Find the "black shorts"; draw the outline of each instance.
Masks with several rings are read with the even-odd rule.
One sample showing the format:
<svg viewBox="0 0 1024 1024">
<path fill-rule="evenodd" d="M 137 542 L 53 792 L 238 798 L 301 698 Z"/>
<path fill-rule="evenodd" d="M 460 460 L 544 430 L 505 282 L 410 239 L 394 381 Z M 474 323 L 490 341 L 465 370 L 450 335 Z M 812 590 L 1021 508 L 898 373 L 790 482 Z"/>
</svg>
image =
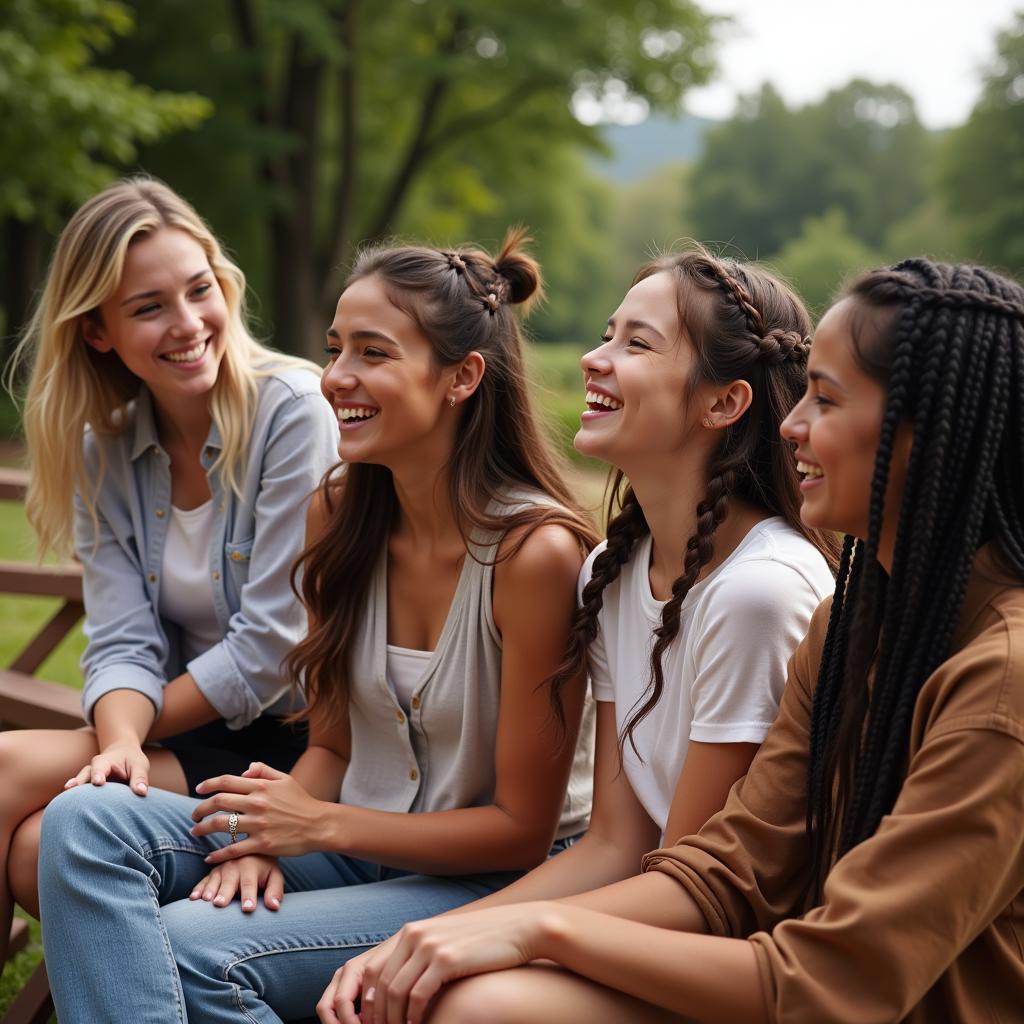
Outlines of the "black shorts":
<svg viewBox="0 0 1024 1024">
<path fill-rule="evenodd" d="M 195 796 L 195 786 L 203 780 L 222 774 L 240 775 L 256 759 L 284 772 L 290 771 L 307 746 L 308 728 L 305 721 L 289 725 L 282 718 L 264 715 L 242 729 L 230 730 L 222 719 L 161 741 L 160 746 L 176 754 L 185 775 L 189 794 Z"/>
</svg>

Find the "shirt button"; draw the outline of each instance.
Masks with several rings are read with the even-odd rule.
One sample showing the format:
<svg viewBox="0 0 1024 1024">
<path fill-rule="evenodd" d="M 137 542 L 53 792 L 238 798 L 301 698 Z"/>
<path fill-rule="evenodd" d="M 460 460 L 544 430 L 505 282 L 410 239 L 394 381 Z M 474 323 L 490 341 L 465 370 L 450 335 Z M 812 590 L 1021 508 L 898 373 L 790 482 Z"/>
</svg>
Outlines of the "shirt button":
<svg viewBox="0 0 1024 1024">
<path fill-rule="evenodd" d="M 157 575 L 154 573 L 149 573 L 147 578 L 150 583 L 156 583 L 157 579 Z"/>
<path fill-rule="evenodd" d="M 215 582 L 220 580 L 220 575 L 219 571 L 214 571 L 212 574 L 212 578 Z"/>
<path fill-rule="evenodd" d="M 165 518 L 165 510 L 161 509 L 157 509 L 155 512 L 155 516 L 160 519 Z"/>
<path fill-rule="evenodd" d="M 416 769 L 412 769 L 409 773 L 410 780 L 415 781 L 418 779 L 419 775 L 418 771 Z"/>
<path fill-rule="evenodd" d="M 401 725 L 405 720 L 405 716 L 401 710 L 396 710 L 396 719 Z"/>
<path fill-rule="evenodd" d="M 233 551 L 230 556 L 231 560 L 237 562 L 242 559 L 242 555 L 237 551 Z"/>
<path fill-rule="evenodd" d="M 411 700 L 410 705 L 413 710 L 418 710 L 420 706 L 420 699 L 418 696 L 414 696 Z"/>
</svg>

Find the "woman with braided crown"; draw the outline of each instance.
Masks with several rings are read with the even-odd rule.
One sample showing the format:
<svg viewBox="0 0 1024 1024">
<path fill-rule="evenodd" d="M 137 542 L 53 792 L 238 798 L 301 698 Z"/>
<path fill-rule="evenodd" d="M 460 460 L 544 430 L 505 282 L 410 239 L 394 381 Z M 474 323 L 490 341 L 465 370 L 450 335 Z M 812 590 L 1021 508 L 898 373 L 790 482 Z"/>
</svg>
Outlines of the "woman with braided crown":
<svg viewBox="0 0 1024 1024">
<path fill-rule="evenodd" d="M 266 1022 L 308 1017 L 339 963 L 386 938 L 408 920 L 449 909 L 501 887 L 582 832 L 589 815 L 593 739 L 586 731 L 577 745 L 586 688 L 581 671 L 567 686 L 567 728 L 550 721 L 548 678 L 556 669 L 571 625 L 579 568 L 596 537 L 566 488 L 529 404 L 516 311 L 540 289 L 539 269 L 513 232 L 496 258 L 474 248 L 452 253 L 412 246 L 371 250 L 360 256 L 326 335 L 329 360 L 320 386 L 337 414 L 345 471 L 328 475 L 312 503 L 300 585 L 311 628 L 289 659 L 293 678 L 304 678 L 308 693 L 309 747 L 289 776 L 260 764 L 201 783 L 202 802 L 153 791 L 145 802 L 83 787 L 58 798 L 43 821 L 41 888 L 47 961 L 61 1023 L 133 1021 Z"/>
<path fill-rule="evenodd" d="M 776 715 L 789 657 L 803 636 L 814 610 L 835 585 L 825 556 L 832 547 L 800 522 L 797 466 L 779 434 L 781 419 L 803 394 L 810 318 L 793 292 L 763 269 L 696 250 L 659 259 L 641 268 L 597 348 L 582 358 L 587 405 L 574 445 L 615 465 L 622 509 L 610 519 L 607 542 L 594 550 L 580 577 L 580 605 L 567 654 L 554 680 L 556 696 L 587 660 L 598 706 L 594 811 L 589 831 L 581 841 L 507 889 L 441 920 L 419 924 L 420 938 L 399 952 L 400 936 L 349 965 L 326 998 L 349 1020 L 356 990 L 378 1007 L 376 1020 L 385 1021 L 384 1003 L 403 1009 L 414 970 L 400 966 L 449 928 L 458 929 L 464 912 L 503 904 L 571 896 L 636 875 L 643 853 L 662 842 L 696 832 L 723 804 L 731 786 L 745 771 Z M 628 1006 L 616 1006 L 617 1019 L 629 1019 Z M 573 1016 L 590 1020 L 589 1013 L 576 1006 Z"/>
<path fill-rule="evenodd" d="M 980 267 L 939 265 L 917 259 L 860 277 L 821 321 L 809 358 L 807 393 L 782 425 L 803 476 L 801 517 L 807 525 L 846 533 L 835 595 L 819 609 L 793 658 L 778 718 L 745 777 L 700 833 L 645 857 L 643 875 L 577 897 L 441 919 L 464 928 L 433 935 L 431 948 L 403 970 L 420 981 L 407 1020 L 419 1024 L 425 1003 L 447 979 L 488 971 L 443 989 L 430 1024 L 487 1020 L 496 1024 L 541 1019 L 648 1022 L 680 1020 L 850 1024 L 1018 1022 L 1024 1007 L 1024 641 L 1024 287 Z M 538 965 L 507 970 L 543 958 L 563 970 Z M 403 940 L 414 944 L 418 925 Z"/>
</svg>

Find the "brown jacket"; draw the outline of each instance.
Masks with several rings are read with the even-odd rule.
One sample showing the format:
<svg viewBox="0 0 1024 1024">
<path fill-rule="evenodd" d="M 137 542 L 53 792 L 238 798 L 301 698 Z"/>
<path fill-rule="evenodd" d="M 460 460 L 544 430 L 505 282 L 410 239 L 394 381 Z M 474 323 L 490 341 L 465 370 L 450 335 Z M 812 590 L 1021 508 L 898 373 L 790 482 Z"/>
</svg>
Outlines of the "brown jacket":
<svg viewBox="0 0 1024 1024">
<path fill-rule="evenodd" d="M 1024 1022 L 1024 587 L 1006 580 L 984 548 L 977 558 L 950 656 L 925 682 L 914 708 L 907 773 L 896 804 L 874 835 L 837 861 L 825 884 L 823 905 L 797 917 L 807 866 L 805 795 L 809 715 L 828 618 L 828 600 L 816 612 L 805 640 L 794 654 L 778 719 L 744 779 L 735 785 L 723 810 L 682 844 L 648 854 L 643 867 L 673 875 L 699 904 L 713 934 L 749 938 L 755 949 L 770 1020 L 786 1024 L 892 1024 L 900 1020 L 920 1024 Z"/>
</svg>

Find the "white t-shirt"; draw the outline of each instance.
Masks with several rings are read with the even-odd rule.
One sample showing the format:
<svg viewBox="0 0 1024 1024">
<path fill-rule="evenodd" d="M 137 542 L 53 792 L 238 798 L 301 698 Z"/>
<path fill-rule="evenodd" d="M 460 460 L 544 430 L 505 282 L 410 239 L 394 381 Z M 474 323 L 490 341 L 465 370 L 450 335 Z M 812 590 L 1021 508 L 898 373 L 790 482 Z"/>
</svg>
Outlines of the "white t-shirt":
<svg viewBox="0 0 1024 1024">
<path fill-rule="evenodd" d="M 788 660 L 805 633 L 814 609 L 835 587 L 823 555 L 778 516 L 758 523 L 722 564 L 691 588 L 681 607 L 679 633 L 662 658 L 665 688 L 657 707 L 636 728 L 634 738 L 643 762 L 636 757 L 628 740 L 624 749 L 624 771 L 635 793 L 659 829 L 664 830 L 690 740 L 709 743 L 762 742 L 776 716 L 787 673 Z M 587 653 L 594 698 L 613 702 L 619 734 L 645 696 L 651 678 L 650 654 L 664 604 L 653 597 L 649 580 L 652 539 L 649 534 L 638 542 L 618 579 L 604 590 L 597 634 Z M 606 546 L 604 542 L 591 553 L 580 574 L 579 595 L 591 576 L 594 560 Z"/>
<path fill-rule="evenodd" d="M 171 506 L 160 580 L 159 604 L 161 616 L 180 625 L 183 661 L 188 662 L 210 649 L 224 637 L 218 622 L 210 576 L 210 550 L 213 526 L 213 503 L 211 499 L 194 509 L 186 510 Z"/>
</svg>

